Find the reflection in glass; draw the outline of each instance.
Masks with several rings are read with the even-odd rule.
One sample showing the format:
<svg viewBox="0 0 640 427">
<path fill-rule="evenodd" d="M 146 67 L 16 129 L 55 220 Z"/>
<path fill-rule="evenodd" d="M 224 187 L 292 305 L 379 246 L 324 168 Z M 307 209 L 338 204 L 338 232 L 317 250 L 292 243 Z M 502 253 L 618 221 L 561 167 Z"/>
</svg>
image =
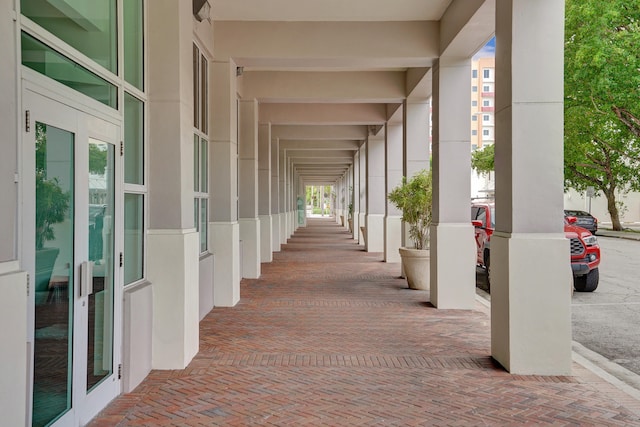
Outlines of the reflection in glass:
<svg viewBox="0 0 640 427">
<path fill-rule="evenodd" d="M 144 231 L 143 227 L 144 209 L 144 196 L 140 194 L 124 194 L 124 284 L 127 285 L 143 278 L 143 255 Z"/>
<path fill-rule="evenodd" d="M 124 129 L 125 135 L 124 139 L 125 181 L 126 183 L 142 185 L 144 180 L 144 113 L 143 102 L 125 92 L 124 97 Z"/>
<path fill-rule="evenodd" d="M 117 63 L 116 0 L 21 0 L 21 13 L 56 36 L 111 72 L 116 73 Z"/>
<path fill-rule="evenodd" d="M 21 44 L 22 64 L 85 95 L 113 108 L 117 108 L 117 92 L 116 87 L 100 77 L 22 31 Z"/>
<path fill-rule="evenodd" d="M 137 88 L 143 90 L 143 25 L 143 0 L 128 0 L 123 2 L 123 19 L 124 57 L 124 76 L 125 80 Z"/>
<path fill-rule="evenodd" d="M 200 253 L 207 251 L 207 234 L 208 229 L 207 225 L 208 217 L 208 206 L 207 199 L 200 199 L 201 207 L 201 216 L 200 221 L 201 219 L 200 240 Z"/>
<path fill-rule="evenodd" d="M 88 298 L 88 334 L 87 365 L 87 393 L 113 372 L 113 299 L 114 277 L 114 198 L 115 192 L 114 149 L 113 145 L 90 139 L 89 144 L 89 228 L 88 232 L 89 260 L 93 262 L 93 275 L 92 279 L 93 291 Z"/>
<path fill-rule="evenodd" d="M 74 156 L 74 134 L 70 132 L 37 122 L 35 127 L 36 133 L 36 155 L 35 170 L 36 204 L 35 245 L 36 249 L 35 278 L 34 382 L 33 391 L 33 426 L 44 426 L 60 417 L 71 408 L 73 312 L 73 275 L 70 269 L 74 255 Z"/>
</svg>

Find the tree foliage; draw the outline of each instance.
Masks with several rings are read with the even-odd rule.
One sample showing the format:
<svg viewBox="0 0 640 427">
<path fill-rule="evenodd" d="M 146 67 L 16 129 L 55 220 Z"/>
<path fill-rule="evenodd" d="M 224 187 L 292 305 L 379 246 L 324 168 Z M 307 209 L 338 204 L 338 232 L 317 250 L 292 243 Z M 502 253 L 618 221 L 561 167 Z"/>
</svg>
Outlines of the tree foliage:
<svg viewBox="0 0 640 427">
<path fill-rule="evenodd" d="M 640 62 L 640 2 L 633 0 L 566 0 L 565 40 L 565 186 L 581 191 L 592 185 L 606 196 L 614 229 L 621 229 L 616 196 L 621 193 L 640 190 Z"/>
<path fill-rule="evenodd" d="M 479 173 L 488 173 L 494 170 L 494 160 L 495 154 L 494 145 L 492 144 L 490 145 L 485 145 L 482 149 L 474 151 L 471 156 L 471 165 L 474 170 Z"/>
</svg>

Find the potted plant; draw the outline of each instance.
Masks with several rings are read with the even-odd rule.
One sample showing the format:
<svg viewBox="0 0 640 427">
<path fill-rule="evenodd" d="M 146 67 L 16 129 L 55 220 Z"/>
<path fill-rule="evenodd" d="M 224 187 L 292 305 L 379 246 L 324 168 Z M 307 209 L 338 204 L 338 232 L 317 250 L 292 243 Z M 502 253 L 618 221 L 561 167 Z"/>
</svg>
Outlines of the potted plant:
<svg viewBox="0 0 640 427">
<path fill-rule="evenodd" d="M 429 281 L 429 251 L 428 247 L 429 237 L 429 230 L 432 219 L 432 181 L 430 171 L 422 170 L 410 178 L 403 177 L 402 182 L 388 194 L 388 198 L 396 207 L 402 211 L 402 220 L 409 228 L 409 236 L 413 244 L 412 246 L 399 249 L 406 278 L 411 289 L 428 289 Z"/>
<path fill-rule="evenodd" d="M 348 208 L 348 222 L 349 230 L 352 234 L 353 232 L 353 203 L 349 203 Z"/>
</svg>

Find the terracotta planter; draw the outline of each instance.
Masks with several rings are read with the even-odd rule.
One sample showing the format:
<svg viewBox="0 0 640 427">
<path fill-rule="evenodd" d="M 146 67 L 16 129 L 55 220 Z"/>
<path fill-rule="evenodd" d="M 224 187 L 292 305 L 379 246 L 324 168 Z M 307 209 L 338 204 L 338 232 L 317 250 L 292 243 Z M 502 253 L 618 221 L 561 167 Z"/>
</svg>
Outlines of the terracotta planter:
<svg viewBox="0 0 640 427">
<path fill-rule="evenodd" d="M 410 289 L 423 290 L 429 290 L 429 279 L 430 273 L 429 269 L 430 263 L 430 251 L 405 248 L 399 248 L 399 252 L 402 259 L 402 263 L 405 275 Z"/>
<path fill-rule="evenodd" d="M 366 247 L 366 228 L 365 226 L 361 226 L 360 228 L 363 238 L 363 242 Z"/>
<path fill-rule="evenodd" d="M 349 232 L 352 233 L 353 233 L 353 219 L 351 218 L 348 219 Z"/>
<path fill-rule="evenodd" d="M 342 226 L 344 227 L 345 223 L 344 222 L 344 215 L 340 215 L 341 225 Z"/>
</svg>

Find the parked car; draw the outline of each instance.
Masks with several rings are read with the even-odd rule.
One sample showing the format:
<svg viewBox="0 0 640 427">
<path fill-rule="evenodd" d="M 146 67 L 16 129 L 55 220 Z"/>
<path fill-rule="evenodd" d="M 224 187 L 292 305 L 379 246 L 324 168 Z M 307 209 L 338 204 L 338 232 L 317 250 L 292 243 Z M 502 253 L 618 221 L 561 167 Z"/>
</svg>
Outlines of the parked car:
<svg viewBox="0 0 640 427">
<path fill-rule="evenodd" d="M 565 216 L 564 225 L 565 236 L 570 240 L 570 261 L 573 274 L 574 290 L 581 292 L 592 292 L 597 288 L 599 280 L 599 265 L 601 257 L 599 245 L 597 241 L 597 237 L 588 230 L 577 225 L 577 218 L 573 216 Z M 490 286 L 491 274 L 490 240 L 495 228 L 495 208 L 492 202 L 481 203 L 477 202 L 471 205 L 471 221 L 475 229 L 475 237 L 477 249 L 477 265 L 486 270 L 487 274 L 487 285 Z"/>
<path fill-rule="evenodd" d="M 598 220 L 593 216 L 589 213 L 584 211 L 578 210 L 564 210 L 565 217 L 576 217 L 577 219 L 576 225 L 577 225 L 588 230 L 593 234 L 596 234 L 598 226 Z"/>
</svg>

